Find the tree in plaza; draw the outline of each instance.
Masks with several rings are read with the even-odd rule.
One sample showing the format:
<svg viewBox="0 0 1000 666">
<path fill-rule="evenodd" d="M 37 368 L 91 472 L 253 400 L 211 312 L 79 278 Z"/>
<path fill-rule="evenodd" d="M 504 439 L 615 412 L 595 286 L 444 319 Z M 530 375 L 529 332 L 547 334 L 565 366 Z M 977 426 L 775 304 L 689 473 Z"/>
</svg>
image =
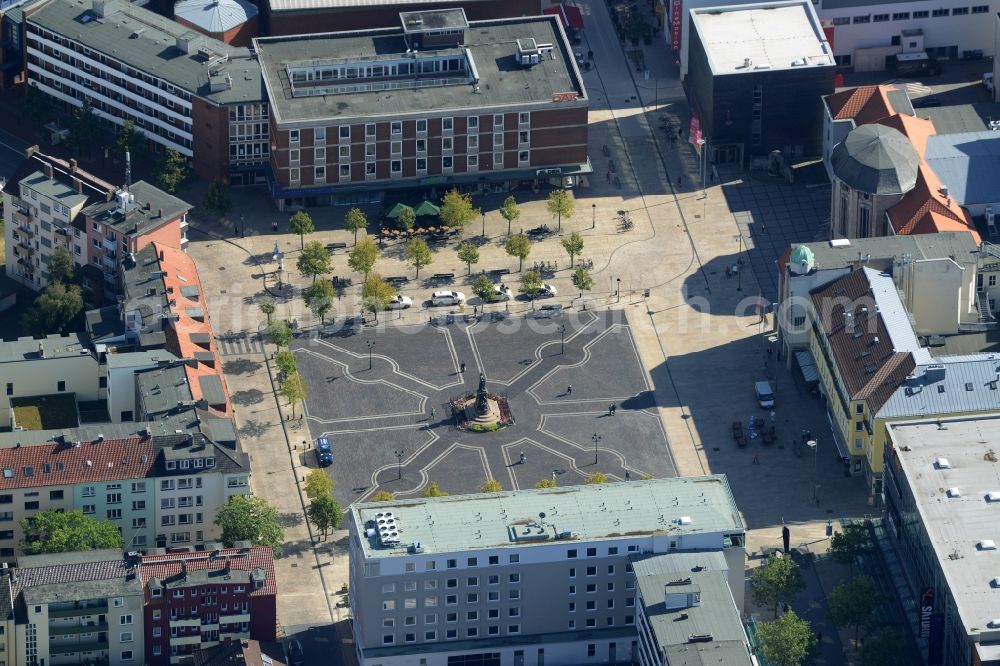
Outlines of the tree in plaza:
<svg viewBox="0 0 1000 666">
<path fill-rule="evenodd" d="M 416 222 L 416 213 L 412 208 L 406 207 L 400 213 L 397 219 L 397 227 L 401 230 L 407 230 L 412 229 Z"/>
<path fill-rule="evenodd" d="M 479 263 L 480 256 L 479 252 L 475 245 L 467 241 L 459 245 L 457 253 L 459 260 L 467 264 L 467 275 L 471 273 L 471 265 Z"/>
<path fill-rule="evenodd" d="M 534 488 L 538 489 L 549 488 L 553 488 L 557 487 L 557 483 L 554 479 L 546 478 L 534 484 Z"/>
<path fill-rule="evenodd" d="M 844 527 L 844 532 L 835 532 L 832 536 L 829 549 L 831 557 L 838 563 L 849 565 L 849 574 L 853 576 L 853 569 L 857 556 L 866 549 L 869 543 L 869 536 L 866 528 L 859 524 L 849 524 Z"/>
<path fill-rule="evenodd" d="M 357 234 L 359 230 L 366 229 L 368 225 L 368 221 L 363 211 L 356 207 L 352 207 L 347 213 L 345 217 L 344 224 L 345 229 L 354 233 L 354 244 L 357 245 Z"/>
<path fill-rule="evenodd" d="M 122 538 L 113 522 L 95 520 L 78 510 L 63 511 L 54 509 L 40 512 L 20 520 L 20 525 L 23 532 L 22 547 L 27 555 L 74 552 L 105 549 L 121 549 L 123 545 Z"/>
<path fill-rule="evenodd" d="M 74 110 L 67 123 L 70 131 L 70 135 L 67 143 L 78 154 L 90 154 L 97 145 L 100 137 L 100 127 L 99 120 L 88 101 L 85 100 L 82 105 Z"/>
<path fill-rule="evenodd" d="M 40 337 L 55 333 L 65 333 L 75 318 L 83 309 L 82 291 L 78 285 L 66 285 L 61 282 L 56 281 L 50 283 L 36 299 L 30 308 L 23 314 L 21 323 L 22 327 L 33 336 Z"/>
<path fill-rule="evenodd" d="M 286 376 L 284 381 L 281 385 L 279 390 L 281 394 L 288 402 L 292 411 L 292 418 L 296 417 L 296 407 L 297 403 L 304 400 L 307 395 L 307 389 L 304 381 L 299 372 Z"/>
<path fill-rule="evenodd" d="M 511 233 L 511 224 L 520 217 L 520 209 L 514 196 L 510 194 L 504 201 L 499 211 L 501 215 L 508 223 L 508 237 Z"/>
<path fill-rule="evenodd" d="M 831 621 L 839 627 L 853 627 L 855 644 L 858 640 L 860 629 L 871 621 L 875 612 L 884 602 L 883 596 L 879 593 L 874 581 L 869 576 L 858 576 L 833 589 L 827 600 L 828 612 Z"/>
<path fill-rule="evenodd" d="M 168 148 L 164 158 L 160 163 L 156 177 L 157 185 L 166 192 L 173 193 L 187 180 L 190 175 L 190 170 L 187 158 L 173 148 Z"/>
<path fill-rule="evenodd" d="M 313 468 L 307 476 L 302 489 L 311 501 L 324 496 L 332 496 L 334 485 L 332 479 L 322 470 Z"/>
<path fill-rule="evenodd" d="M 480 487 L 479 492 L 484 493 L 490 493 L 501 492 L 503 489 L 500 483 L 495 479 L 489 479 Z"/>
<path fill-rule="evenodd" d="M 66 284 L 70 284 L 76 281 L 76 270 L 72 256 L 65 247 L 57 246 L 49 257 L 48 269 L 50 281 L 57 281 Z"/>
<path fill-rule="evenodd" d="M 509 235 L 505 243 L 505 250 L 508 255 L 519 258 L 519 266 L 518 271 L 520 272 L 523 267 L 523 261 L 529 256 L 531 248 L 531 242 L 525 234 L 520 233 L 516 235 Z"/>
<path fill-rule="evenodd" d="M 571 192 L 560 188 L 550 192 L 547 203 L 547 209 L 550 214 L 558 218 L 558 230 L 561 230 L 561 221 L 562 217 L 571 218 L 573 214 L 575 201 Z"/>
<path fill-rule="evenodd" d="M 766 563 L 754 569 L 751 576 L 752 596 L 754 603 L 771 608 L 776 619 L 779 603 L 790 603 L 798 592 L 805 588 L 805 583 L 802 578 L 798 565 L 790 558 L 772 555 Z"/>
<path fill-rule="evenodd" d="M 330 529 L 336 529 L 339 525 L 343 517 L 343 512 L 339 504 L 331 495 L 327 494 L 316 499 L 311 502 L 306 511 L 309 519 L 317 529 L 322 530 L 324 538 Z"/>
<path fill-rule="evenodd" d="M 816 638 L 811 630 L 809 622 L 799 618 L 793 611 L 789 610 L 776 620 L 758 625 L 759 636 L 761 643 L 761 650 L 767 661 L 775 666 L 801 666 L 809 657 L 816 644 Z"/>
<path fill-rule="evenodd" d="M 519 291 L 531 300 L 533 309 L 535 298 L 542 288 L 543 283 L 541 275 L 538 271 L 532 270 L 523 274 Z"/>
<path fill-rule="evenodd" d="M 131 158 L 138 158 L 140 154 L 145 148 L 146 138 L 135 126 L 131 120 L 126 120 L 119 129 L 112 151 L 118 158 L 123 159 L 127 152 Z"/>
<path fill-rule="evenodd" d="M 261 312 L 266 315 L 268 324 L 271 324 L 271 318 L 276 309 L 273 299 L 266 297 L 259 302 L 258 306 Z"/>
<path fill-rule="evenodd" d="M 861 666 L 906 666 L 912 662 L 911 657 L 904 648 L 908 641 L 906 636 L 899 628 L 887 627 L 881 629 L 866 637 L 859 653 L 859 661 Z"/>
<path fill-rule="evenodd" d="M 304 246 L 296 263 L 297 268 L 303 277 L 312 278 L 312 283 L 316 284 L 316 279 L 319 275 L 329 273 L 331 269 L 331 262 L 329 254 L 322 243 L 319 241 L 312 241 Z"/>
<path fill-rule="evenodd" d="M 440 489 L 437 482 L 431 482 L 422 494 L 422 496 L 427 498 L 448 496 L 450 494 Z"/>
<path fill-rule="evenodd" d="M 308 213 L 303 210 L 299 210 L 292 215 L 289 222 L 289 230 L 300 236 L 300 249 L 304 249 L 304 235 L 313 233 L 315 230 L 315 226 L 311 217 Z"/>
<path fill-rule="evenodd" d="M 574 265 L 575 257 L 582 253 L 584 246 L 584 240 L 581 234 L 577 232 L 572 232 L 569 236 L 562 239 L 561 243 L 564 249 L 571 258 L 571 269 Z"/>
<path fill-rule="evenodd" d="M 325 325 L 325 315 L 332 309 L 334 300 L 338 297 L 337 291 L 331 282 L 324 280 L 325 281 L 315 282 L 303 291 L 303 296 L 306 303 L 315 316 L 319 316 L 321 320 L 321 325 Z"/>
<path fill-rule="evenodd" d="M 572 282 L 575 287 L 580 290 L 580 298 L 582 298 L 583 292 L 591 290 L 593 287 L 594 282 L 590 274 L 586 269 L 581 267 L 576 268 L 572 276 Z"/>
<path fill-rule="evenodd" d="M 286 349 L 278 351 L 275 357 L 275 363 L 282 377 L 287 377 L 297 372 L 297 362 L 294 353 Z"/>
<path fill-rule="evenodd" d="M 380 490 L 373 494 L 369 501 L 374 502 L 392 501 L 395 498 L 394 493 L 384 490 Z"/>
<path fill-rule="evenodd" d="M 284 532 L 278 521 L 277 510 L 263 499 L 257 496 L 246 497 L 235 494 L 218 512 L 214 522 L 222 529 L 221 540 L 226 547 L 232 547 L 236 541 L 250 541 L 253 545 L 270 547 L 276 557 L 281 557 Z"/>
<path fill-rule="evenodd" d="M 472 291 L 485 303 L 491 302 L 497 295 L 497 290 L 492 280 L 487 275 L 479 275 L 474 281 L 472 287 Z"/>
<path fill-rule="evenodd" d="M 459 193 L 458 189 L 452 189 L 444 195 L 440 209 L 439 218 L 445 226 L 459 228 L 463 228 L 480 215 L 480 211 L 472 206 L 471 195 Z"/>
<path fill-rule="evenodd" d="M 232 206 L 231 198 L 228 186 L 220 180 L 215 180 L 208 186 L 203 201 L 204 207 L 218 217 L 222 217 L 228 213 Z"/>
<path fill-rule="evenodd" d="M 376 243 L 371 238 L 364 238 L 360 242 L 356 242 L 354 247 L 350 252 L 348 258 L 348 265 L 353 270 L 364 274 L 366 281 L 381 253 Z"/>
<path fill-rule="evenodd" d="M 601 484 L 608 483 L 610 480 L 606 473 L 600 472 L 594 472 L 585 477 L 585 484 Z"/>
<path fill-rule="evenodd" d="M 373 273 L 367 277 L 362 289 L 362 299 L 364 309 L 375 314 L 377 322 L 378 312 L 383 311 L 387 308 L 391 300 L 397 293 L 395 288 L 384 280 L 377 274 Z"/>
<path fill-rule="evenodd" d="M 433 257 L 426 241 L 421 238 L 414 238 L 407 243 L 405 250 L 405 256 L 407 260 L 416 270 L 416 278 L 419 278 L 419 273 L 420 269 L 432 263 Z"/>
<path fill-rule="evenodd" d="M 266 330 L 267 334 L 273 344 L 280 348 L 288 346 L 292 338 L 292 332 L 291 328 L 287 322 L 283 320 L 271 321 Z"/>
</svg>

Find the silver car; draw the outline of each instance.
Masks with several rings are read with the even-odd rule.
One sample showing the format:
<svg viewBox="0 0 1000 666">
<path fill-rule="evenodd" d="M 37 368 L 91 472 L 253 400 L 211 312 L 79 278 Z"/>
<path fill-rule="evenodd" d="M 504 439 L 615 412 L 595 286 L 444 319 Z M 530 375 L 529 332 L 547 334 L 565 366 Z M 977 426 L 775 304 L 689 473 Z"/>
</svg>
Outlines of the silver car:
<svg viewBox="0 0 1000 666">
<path fill-rule="evenodd" d="M 454 291 L 437 291 L 432 293 L 431 301 L 432 305 L 438 306 L 447 305 L 457 305 L 465 302 L 465 296 L 463 293 Z"/>
</svg>

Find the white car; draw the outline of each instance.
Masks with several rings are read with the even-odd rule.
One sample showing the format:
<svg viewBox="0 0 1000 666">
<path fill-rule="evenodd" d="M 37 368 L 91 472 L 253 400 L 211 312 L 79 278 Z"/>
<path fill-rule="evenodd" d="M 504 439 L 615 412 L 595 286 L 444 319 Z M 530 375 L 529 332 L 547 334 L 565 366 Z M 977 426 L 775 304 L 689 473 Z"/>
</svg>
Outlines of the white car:
<svg viewBox="0 0 1000 666">
<path fill-rule="evenodd" d="M 463 293 L 454 291 L 437 291 L 432 294 L 431 301 L 432 305 L 440 306 L 441 305 L 457 305 L 465 302 L 465 296 Z"/>
<path fill-rule="evenodd" d="M 508 287 L 499 283 L 493 284 L 494 292 L 495 292 L 491 302 L 508 301 L 513 298 L 513 291 Z"/>
<path fill-rule="evenodd" d="M 547 283 L 543 283 L 536 296 L 536 298 L 544 298 L 553 297 L 557 295 L 557 291 L 555 287 Z"/>
<path fill-rule="evenodd" d="M 407 309 L 412 306 L 412 299 L 409 297 L 397 294 L 389 302 L 387 309 L 392 310 Z"/>
</svg>

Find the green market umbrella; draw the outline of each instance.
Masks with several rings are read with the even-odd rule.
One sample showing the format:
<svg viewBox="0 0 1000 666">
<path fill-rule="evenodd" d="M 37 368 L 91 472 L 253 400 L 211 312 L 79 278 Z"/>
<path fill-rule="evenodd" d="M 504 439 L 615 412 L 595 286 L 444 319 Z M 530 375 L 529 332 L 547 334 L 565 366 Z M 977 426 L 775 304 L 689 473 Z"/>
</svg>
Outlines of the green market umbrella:
<svg viewBox="0 0 1000 666">
<path fill-rule="evenodd" d="M 440 207 L 429 201 L 425 200 L 416 207 L 414 211 L 417 216 L 438 216 L 440 213 Z"/>
<path fill-rule="evenodd" d="M 402 203 L 397 203 L 386 213 L 386 217 L 393 219 L 398 219 L 402 213 L 406 210 L 412 210 L 412 208 Z"/>
</svg>

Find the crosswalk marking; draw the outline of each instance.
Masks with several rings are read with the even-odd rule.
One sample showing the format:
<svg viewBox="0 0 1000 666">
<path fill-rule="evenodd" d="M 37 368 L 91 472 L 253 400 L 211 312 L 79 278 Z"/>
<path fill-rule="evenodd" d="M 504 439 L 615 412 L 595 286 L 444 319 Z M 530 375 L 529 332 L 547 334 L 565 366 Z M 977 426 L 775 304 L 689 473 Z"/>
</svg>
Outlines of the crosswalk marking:
<svg viewBox="0 0 1000 666">
<path fill-rule="evenodd" d="M 253 354 L 264 354 L 264 345 L 259 335 L 255 334 L 248 334 L 244 336 L 220 337 L 216 338 L 221 356 L 229 356 Z"/>
</svg>

